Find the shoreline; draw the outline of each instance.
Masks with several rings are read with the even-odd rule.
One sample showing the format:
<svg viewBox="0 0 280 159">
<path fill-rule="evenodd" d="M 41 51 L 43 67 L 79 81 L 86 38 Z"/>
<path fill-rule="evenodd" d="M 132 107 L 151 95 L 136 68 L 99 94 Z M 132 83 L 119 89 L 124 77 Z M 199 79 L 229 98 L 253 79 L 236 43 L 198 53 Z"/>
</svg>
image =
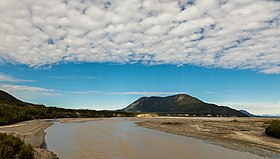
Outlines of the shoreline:
<svg viewBox="0 0 280 159">
<path fill-rule="evenodd" d="M 151 129 L 155 129 L 169 133 L 190 137 L 202 140 L 208 143 L 243 152 L 247 152 L 264 157 L 280 159 L 280 140 L 278 139 L 266 136 L 261 130 L 265 127 L 267 122 L 274 119 L 262 118 L 226 118 L 202 117 L 204 118 L 196 117 L 184 117 L 186 118 L 178 117 L 177 118 L 171 117 L 156 117 L 152 118 L 130 118 L 127 120 L 132 120 L 139 126 Z M 0 132 L 5 133 L 12 134 L 21 138 L 26 144 L 30 144 L 34 150 L 34 155 L 35 159 L 56 159 L 58 158 L 56 154 L 46 148 L 45 137 L 46 133 L 45 130 L 56 122 L 67 123 L 83 122 L 101 120 L 100 118 L 61 118 L 57 119 L 41 119 L 22 122 L 4 126 L 0 126 Z"/>
<path fill-rule="evenodd" d="M 50 121 L 43 119 L 37 119 L 35 120 L 25 121 L 9 125 L 1 126 L 0 127 L 0 132 L 3 133 L 11 134 L 18 137 L 22 140 L 27 144 L 31 145 L 34 151 L 34 158 L 37 159 L 56 159 L 58 158 L 53 152 L 46 149 L 45 138 L 45 129 L 54 124 Z"/>
<path fill-rule="evenodd" d="M 272 158 L 275 159 L 280 159 L 280 141 L 279 139 L 267 136 L 259 130 L 267 125 L 266 122 L 274 119 L 254 118 L 233 118 L 197 117 L 180 117 L 176 118 L 162 117 L 157 117 L 155 118 L 150 118 L 134 119 L 136 124 L 139 126 L 151 129 L 153 129 L 184 136 L 199 139 L 204 141 L 208 143 L 243 152 L 248 152 L 259 156 Z M 250 127 L 245 127 L 246 124 L 250 124 L 254 126 L 258 125 L 259 126 L 254 128 Z"/>
<path fill-rule="evenodd" d="M 34 151 L 34 158 L 37 159 L 58 159 L 57 155 L 53 152 L 47 149 L 46 145 L 45 138 L 46 133 L 45 130 L 56 122 L 64 123 L 83 122 L 98 120 L 102 120 L 103 119 L 93 118 L 59 118 L 57 119 L 39 119 L 27 121 L 25 121 L 13 124 L 2 126 L 0 126 L 0 133 L 4 133 L 11 134 L 18 137 L 26 143 L 31 145 Z"/>
</svg>

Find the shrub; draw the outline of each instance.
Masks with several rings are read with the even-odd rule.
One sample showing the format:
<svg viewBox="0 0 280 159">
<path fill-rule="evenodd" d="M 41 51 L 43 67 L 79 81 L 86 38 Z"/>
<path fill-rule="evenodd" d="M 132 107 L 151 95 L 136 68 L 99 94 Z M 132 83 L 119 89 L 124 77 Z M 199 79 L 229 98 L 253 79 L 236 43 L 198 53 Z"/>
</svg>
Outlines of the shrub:
<svg viewBox="0 0 280 159">
<path fill-rule="evenodd" d="M 184 123 L 181 121 L 179 122 L 166 122 L 160 123 L 163 125 L 182 125 Z"/>
<path fill-rule="evenodd" d="M 9 135 L 0 133 L 0 159 L 15 159 L 13 158 L 21 159 L 33 159 L 33 152 L 32 147 L 23 143 L 18 137 L 14 137 L 13 135 Z"/>
<path fill-rule="evenodd" d="M 32 147 L 29 145 L 23 144 L 25 145 L 22 145 L 21 149 L 18 155 L 18 159 L 33 159 L 34 158 L 33 155 Z"/>
<path fill-rule="evenodd" d="M 1 145 L 0 143 L 0 159 L 12 159 L 14 156 L 14 150 L 11 146 L 7 145 Z"/>
<path fill-rule="evenodd" d="M 265 133 L 270 136 L 277 137 L 275 138 L 280 138 L 280 120 L 274 120 L 270 122 L 270 125 L 266 128 Z"/>
</svg>

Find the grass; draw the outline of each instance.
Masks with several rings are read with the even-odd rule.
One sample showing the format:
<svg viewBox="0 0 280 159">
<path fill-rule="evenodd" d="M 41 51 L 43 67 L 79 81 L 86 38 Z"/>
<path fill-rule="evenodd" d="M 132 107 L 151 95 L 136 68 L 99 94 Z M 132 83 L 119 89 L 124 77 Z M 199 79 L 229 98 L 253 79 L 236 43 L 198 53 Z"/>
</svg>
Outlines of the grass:
<svg viewBox="0 0 280 159">
<path fill-rule="evenodd" d="M 275 120 L 271 121 L 269 126 L 266 128 L 265 133 L 266 134 L 270 136 L 275 137 L 280 139 L 280 120 Z"/>
</svg>

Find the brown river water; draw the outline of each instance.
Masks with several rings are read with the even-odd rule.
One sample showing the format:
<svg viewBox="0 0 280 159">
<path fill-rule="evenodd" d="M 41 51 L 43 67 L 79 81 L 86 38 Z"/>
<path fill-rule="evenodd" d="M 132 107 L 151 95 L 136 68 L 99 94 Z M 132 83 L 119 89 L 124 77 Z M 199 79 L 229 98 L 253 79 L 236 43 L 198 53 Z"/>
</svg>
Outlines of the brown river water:
<svg viewBox="0 0 280 159">
<path fill-rule="evenodd" d="M 60 159 L 261 159 L 262 157 L 247 153 L 224 148 L 216 145 L 210 144 L 204 141 L 188 137 L 181 136 L 150 129 L 139 127 L 132 121 L 127 120 L 123 118 L 110 118 L 108 119 L 78 123 L 57 123 L 46 129 L 46 140 L 47 148 L 57 154 Z"/>
</svg>

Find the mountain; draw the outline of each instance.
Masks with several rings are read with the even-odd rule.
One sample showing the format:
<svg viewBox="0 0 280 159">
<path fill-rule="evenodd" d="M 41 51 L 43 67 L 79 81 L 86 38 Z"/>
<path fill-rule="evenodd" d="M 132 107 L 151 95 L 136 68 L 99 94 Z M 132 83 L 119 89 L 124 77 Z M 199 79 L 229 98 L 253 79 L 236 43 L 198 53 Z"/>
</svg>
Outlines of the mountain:
<svg viewBox="0 0 280 159">
<path fill-rule="evenodd" d="M 238 111 L 250 117 L 256 117 L 256 115 L 252 114 L 245 110 L 240 110 Z"/>
<path fill-rule="evenodd" d="M 258 116 L 264 117 L 271 118 L 279 118 L 280 116 L 280 114 L 263 114 Z"/>
<path fill-rule="evenodd" d="M 2 90 L 0 90 L 0 101 L 14 102 L 23 103 L 21 100 L 19 100 L 13 96 L 6 92 Z"/>
<path fill-rule="evenodd" d="M 142 97 L 131 104 L 122 110 L 122 111 L 129 112 L 144 112 L 165 113 L 170 113 L 175 114 L 182 113 L 192 115 L 200 116 L 204 115 L 221 116 L 239 116 L 243 117 L 248 115 L 242 113 L 238 111 L 225 106 L 218 106 L 214 104 L 212 104 L 206 103 L 194 97 L 184 94 L 179 94 L 177 95 L 170 96 L 164 97 Z"/>
<path fill-rule="evenodd" d="M 126 116 L 126 117 L 136 115 L 133 113 L 124 112 L 110 111 L 105 111 L 107 110 L 99 111 L 83 109 L 67 109 L 55 107 L 47 107 L 43 105 L 38 105 L 21 101 L 9 94 L 4 91 L 0 90 L 0 126 L 28 120 L 38 119 L 42 119 L 65 118 L 86 118 L 90 117 L 91 118 L 103 117 Z"/>
</svg>

